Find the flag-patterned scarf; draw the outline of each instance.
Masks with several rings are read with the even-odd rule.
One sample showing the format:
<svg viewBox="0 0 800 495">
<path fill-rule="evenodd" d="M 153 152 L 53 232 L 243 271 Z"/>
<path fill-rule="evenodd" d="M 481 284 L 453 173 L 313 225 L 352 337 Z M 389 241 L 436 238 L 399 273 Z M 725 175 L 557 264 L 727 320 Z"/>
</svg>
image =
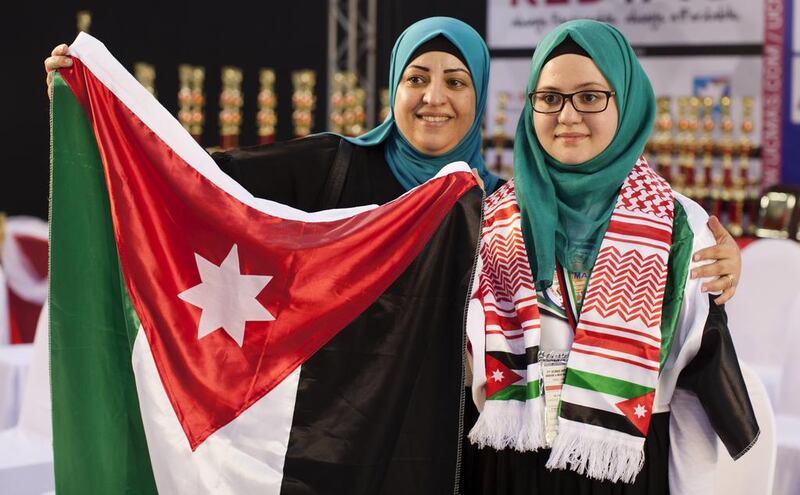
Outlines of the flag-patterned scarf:
<svg viewBox="0 0 800 495">
<path fill-rule="evenodd" d="M 571 469 L 590 478 L 632 482 L 644 463 L 644 442 L 649 426 L 660 366 L 662 304 L 667 277 L 667 264 L 672 234 L 673 194 L 669 185 L 640 158 L 623 183 L 589 281 L 568 360 L 557 420 L 558 428 L 548 463 L 548 468 Z M 533 451 L 544 447 L 544 392 L 539 354 L 541 322 L 535 289 L 521 230 L 519 209 L 512 180 L 487 199 L 480 251 L 478 284 L 470 310 L 482 312 L 482 318 L 471 314 L 469 321 L 482 321 L 485 338 L 483 356 L 477 354 L 474 359 L 484 359 L 486 400 L 481 416 L 469 436 L 474 443 L 499 449 L 512 448 L 521 451 Z"/>
</svg>

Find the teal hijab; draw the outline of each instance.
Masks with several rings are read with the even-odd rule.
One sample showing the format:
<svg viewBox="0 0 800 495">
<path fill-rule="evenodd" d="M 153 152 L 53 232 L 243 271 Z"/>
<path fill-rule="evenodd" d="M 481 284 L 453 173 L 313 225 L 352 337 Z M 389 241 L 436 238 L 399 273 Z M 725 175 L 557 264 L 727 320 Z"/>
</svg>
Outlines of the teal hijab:
<svg viewBox="0 0 800 495">
<path fill-rule="evenodd" d="M 421 184 L 435 176 L 444 165 L 456 161 L 464 161 L 477 170 L 484 182 L 486 190 L 490 192 L 496 188 L 498 178 L 488 171 L 481 153 L 481 123 L 486 103 L 486 92 L 488 84 L 490 59 L 487 47 L 481 36 L 471 27 L 462 21 L 447 17 L 432 17 L 418 21 L 405 30 L 397 40 L 391 54 L 389 81 L 389 102 L 394 102 L 398 84 L 407 65 L 411 62 L 410 58 L 421 45 L 435 37 L 442 36 L 451 42 L 461 53 L 471 74 L 476 94 L 476 106 L 475 119 L 468 132 L 454 148 L 444 155 L 432 156 L 422 153 L 413 147 L 398 130 L 392 109 L 383 123 L 361 136 L 347 139 L 355 145 L 372 146 L 385 142 L 385 157 L 392 172 L 404 188 L 408 190 Z"/>
<path fill-rule="evenodd" d="M 535 90 L 542 69 L 550 53 L 569 37 L 587 52 L 616 93 L 613 98 L 619 115 L 615 137 L 606 149 L 590 160 L 576 165 L 562 164 L 544 151 L 535 133 L 530 101 L 526 102 L 516 132 L 514 147 L 514 171 L 515 189 L 521 212 L 521 223 L 530 265 L 534 272 L 537 289 L 542 290 L 552 284 L 556 258 L 565 267 L 574 272 L 588 272 L 593 266 L 620 188 L 639 157 L 651 132 L 655 116 L 655 98 L 651 84 L 628 42 L 616 28 L 604 23 L 588 20 L 576 20 L 563 23 L 543 38 L 534 51 L 527 92 Z"/>
</svg>

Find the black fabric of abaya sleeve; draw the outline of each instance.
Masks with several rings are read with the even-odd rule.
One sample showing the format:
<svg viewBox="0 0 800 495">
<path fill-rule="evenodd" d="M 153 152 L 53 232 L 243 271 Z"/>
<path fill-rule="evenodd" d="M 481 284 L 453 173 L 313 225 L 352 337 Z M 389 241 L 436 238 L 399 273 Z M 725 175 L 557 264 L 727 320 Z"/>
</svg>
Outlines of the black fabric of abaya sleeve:
<svg viewBox="0 0 800 495">
<path fill-rule="evenodd" d="M 316 135 L 305 138 L 273 144 L 250 147 L 215 153 L 211 156 L 224 172 L 228 174 L 255 196 L 274 201 L 306 211 L 318 211 L 325 208 L 322 202 L 329 172 L 338 152 L 341 138 L 333 135 Z M 385 160 L 383 145 L 368 147 L 353 146 L 345 182 L 337 206 L 341 208 L 373 204 L 382 204 L 392 200 L 406 192 L 393 175 Z"/>
</svg>

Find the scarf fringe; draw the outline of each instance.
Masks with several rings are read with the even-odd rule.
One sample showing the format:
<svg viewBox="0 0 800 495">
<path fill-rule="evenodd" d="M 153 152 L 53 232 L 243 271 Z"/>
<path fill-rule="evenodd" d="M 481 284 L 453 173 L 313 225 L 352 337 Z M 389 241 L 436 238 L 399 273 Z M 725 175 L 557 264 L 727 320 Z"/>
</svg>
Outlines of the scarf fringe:
<svg viewBox="0 0 800 495">
<path fill-rule="evenodd" d="M 593 479 L 615 482 L 633 483 L 643 466 L 645 456 L 643 446 L 644 440 L 632 442 L 630 440 L 621 442 L 619 436 L 606 431 L 601 435 L 591 434 L 584 425 L 572 425 L 560 420 L 558 433 L 553 443 L 552 450 L 546 466 L 549 470 L 557 469 L 564 470 L 569 469 Z"/>
<path fill-rule="evenodd" d="M 469 433 L 469 438 L 472 443 L 482 448 L 489 447 L 499 450 L 510 448 L 521 452 L 528 451 L 536 451 L 544 446 L 544 435 L 543 426 L 540 418 L 544 415 L 542 398 L 538 398 L 523 402 L 507 400 L 487 401 L 476 423 Z"/>
</svg>

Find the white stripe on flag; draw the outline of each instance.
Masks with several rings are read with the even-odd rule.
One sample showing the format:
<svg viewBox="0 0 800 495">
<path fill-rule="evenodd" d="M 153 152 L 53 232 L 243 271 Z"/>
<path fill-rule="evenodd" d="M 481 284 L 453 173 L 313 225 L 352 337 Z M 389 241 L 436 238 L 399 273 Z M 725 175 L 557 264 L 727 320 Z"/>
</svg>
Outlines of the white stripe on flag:
<svg viewBox="0 0 800 495">
<path fill-rule="evenodd" d="M 486 348 L 489 351 L 496 351 L 517 354 L 525 354 L 525 338 L 507 339 L 503 334 L 485 334 Z"/>
<path fill-rule="evenodd" d="M 595 391 L 591 391 L 578 387 L 572 386 L 568 384 L 564 384 L 562 388 L 562 397 L 569 397 L 569 402 L 578 405 L 606 411 L 617 414 L 623 415 L 621 411 L 614 405 L 617 403 L 626 399 L 620 397 Z"/>
<path fill-rule="evenodd" d="M 569 364 L 571 368 L 622 380 L 648 387 L 654 387 L 657 382 L 657 373 L 653 371 L 637 366 L 595 355 L 577 352 L 570 353 Z"/>
<path fill-rule="evenodd" d="M 211 435 L 193 452 L 163 387 L 144 330 L 140 327 L 133 349 L 132 359 L 144 428 L 157 489 L 161 495 L 174 494 L 220 495 L 248 493 L 279 495 L 301 368 L 299 367 L 275 388 L 232 421 Z"/>
</svg>

